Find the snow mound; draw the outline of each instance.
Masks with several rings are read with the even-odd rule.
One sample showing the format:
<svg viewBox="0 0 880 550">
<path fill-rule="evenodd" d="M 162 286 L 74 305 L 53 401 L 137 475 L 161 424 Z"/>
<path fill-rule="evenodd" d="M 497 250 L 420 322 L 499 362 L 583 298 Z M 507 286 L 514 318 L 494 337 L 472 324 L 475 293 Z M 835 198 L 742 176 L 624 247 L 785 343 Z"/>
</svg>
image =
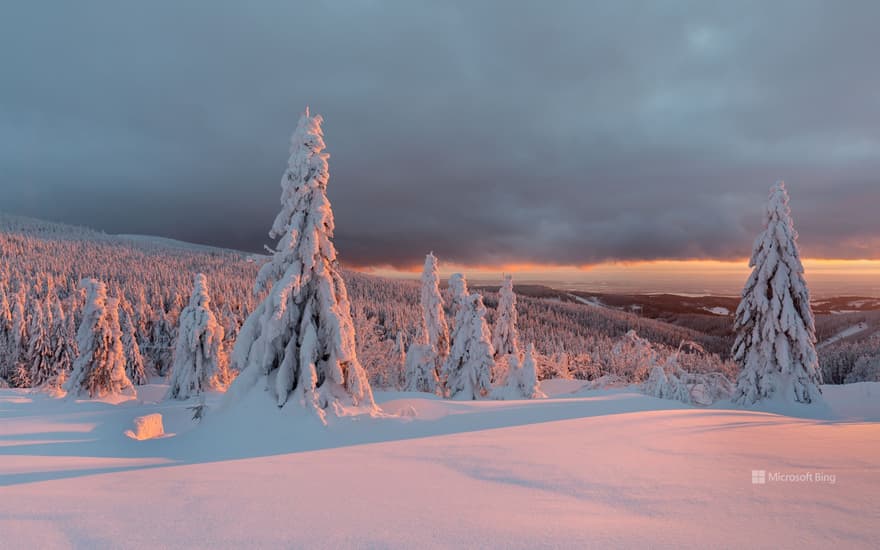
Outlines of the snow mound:
<svg viewBox="0 0 880 550">
<path fill-rule="evenodd" d="M 125 435 L 133 439 L 139 440 L 154 439 L 165 435 L 163 423 L 162 415 L 158 413 L 154 413 L 134 418 L 134 430 L 126 430 Z"/>
<path fill-rule="evenodd" d="M 567 396 L 579 392 L 589 385 L 588 381 L 573 379 L 554 378 L 544 380 L 540 382 L 540 388 L 543 393 L 549 397 Z"/>
</svg>

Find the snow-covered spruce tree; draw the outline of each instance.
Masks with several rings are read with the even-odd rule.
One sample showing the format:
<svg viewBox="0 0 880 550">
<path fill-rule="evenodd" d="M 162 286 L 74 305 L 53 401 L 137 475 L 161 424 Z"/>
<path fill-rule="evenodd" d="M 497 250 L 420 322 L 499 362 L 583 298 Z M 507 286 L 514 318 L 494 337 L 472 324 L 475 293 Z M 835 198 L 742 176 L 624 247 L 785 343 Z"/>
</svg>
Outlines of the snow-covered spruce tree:
<svg viewBox="0 0 880 550">
<path fill-rule="evenodd" d="M 406 353 L 404 371 L 404 390 L 412 392 L 441 393 L 442 388 L 438 375 L 439 371 L 437 363 L 438 355 L 436 348 L 429 343 L 425 321 L 425 314 L 419 318 L 419 325 L 416 338 L 409 347 Z"/>
<path fill-rule="evenodd" d="M 206 276 L 198 273 L 195 277 L 192 294 L 189 303 L 180 314 L 176 349 L 174 354 L 168 398 L 184 400 L 202 393 L 207 389 L 220 387 L 222 361 L 220 347 L 224 332 L 211 309 L 211 304 Z"/>
<path fill-rule="evenodd" d="M 422 335 L 419 340 L 413 342 L 408 348 L 405 360 L 404 391 L 417 392 L 438 393 L 439 383 L 435 360 L 436 354 L 433 347 L 425 341 Z"/>
<path fill-rule="evenodd" d="M 247 319 L 240 332 L 234 348 L 232 363 L 241 373 L 231 389 L 231 395 L 239 395 L 262 380 L 262 385 L 269 390 L 280 408 L 294 393 L 304 405 L 315 409 L 323 421 L 327 407 L 341 415 L 344 406 L 354 406 L 373 412 L 375 406 L 370 385 L 356 354 L 355 336 L 347 290 L 339 269 L 332 237 L 334 229 L 333 215 L 326 193 L 329 175 L 320 115 L 310 116 L 307 108 L 291 138 L 291 154 L 282 181 L 281 211 L 275 220 L 269 236 L 280 239 L 270 260 L 260 269 L 255 288 L 258 292 L 271 285 L 269 294 Z"/>
<path fill-rule="evenodd" d="M 676 400 L 685 403 L 690 403 L 692 402 L 689 390 L 680 378 L 673 372 L 667 373 L 665 368 L 661 365 L 654 365 L 651 370 L 647 379 L 642 386 L 643 392 L 647 395 L 663 399 Z"/>
<path fill-rule="evenodd" d="M 797 236 L 791 217 L 788 195 L 783 182 L 778 182 L 771 189 L 765 217 L 765 228 L 755 242 L 750 263 L 752 271 L 742 293 L 742 299 L 736 313 L 735 326 L 736 339 L 732 355 L 741 368 L 733 400 L 739 404 L 750 405 L 769 398 L 780 399 L 788 402 L 811 403 L 821 398 L 821 377 L 815 345 L 815 329 L 809 294 L 796 242 Z"/>
<path fill-rule="evenodd" d="M 437 260 L 433 253 L 429 253 L 426 257 L 423 272 L 421 278 L 421 292 L 420 301 L 428 343 L 436 350 L 438 358 L 438 368 L 449 352 L 449 331 L 443 308 L 443 300 L 439 288 L 439 278 Z"/>
<path fill-rule="evenodd" d="M 404 382 L 404 375 L 406 367 L 406 339 L 403 331 L 398 331 L 390 360 L 391 361 L 389 377 L 389 387 L 396 389 L 400 389 Z"/>
<path fill-rule="evenodd" d="M 405 361 L 404 374 L 404 388 L 409 391 L 436 393 L 440 388 L 438 375 L 449 352 L 449 331 L 443 308 L 443 300 L 439 288 L 439 277 L 436 257 L 430 252 L 426 257 L 421 278 L 421 290 L 420 301 L 422 316 L 416 339 L 409 348 Z"/>
<path fill-rule="evenodd" d="M 29 376 L 23 376 L 23 371 L 29 371 L 27 364 L 27 351 L 28 343 L 27 320 L 24 291 L 21 287 L 14 297 L 14 301 L 12 309 L 12 330 L 10 335 L 9 358 L 12 370 L 9 381 L 14 387 L 30 387 Z"/>
<path fill-rule="evenodd" d="M 462 304 L 467 300 L 469 293 L 466 279 L 461 273 L 453 273 L 448 280 L 448 291 L 450 296 L 451 310 L 453 320 L 457 318 L 458 312 Z"/>
<path fill-rule="evenodd" d="M 13 326 L 11 310 L 4 285 L 0 285 L 0 379 L 7 380 L 12 369 L 13 364 L 12 357 L 12 332 Z"/>
<path fill-rule="evenodd" d="M 133 319 L 134 317 L 133 309 L 129 303 L 123 299 L 120 299 L 120 324 L 122 332 L 122 340 L 125 353 L 126 363 L 126 371 L 127 375 L 134 385 L 143 385 L 148 383 L 148 379 L 146 373 L 144 359 L 140 351 Z"/>
<path fill-rule="evenodd" d="M 42 300 L 34 299 L 32 303 L 31 317 L 28 331 L 29 337 L 29 342 L 27 354 L 27 363 L 29 370 L 29 379 L 32 387 L 41 387 L 54 378 L 56 374 L 56 366 L 53 360 L 52 342 L 54 337 L 51 331 L 53 327 L 52 313 L 49 304 Z"/>
<path fill-rule="evenodd" d="M 517 326 L 516 296 L 514 292 L 512 276 L 507 274 L 504 279 L 499 291 L 499 300 L 495 316 L 495 321 L 492 334 L 492 342 L 495 352 L 496 359 L 501 356 L 513 354 L 518 356 L 519 348 Z"/>
<path fill-rule="evenodd" d="M 492 393 L 496 399 L 530 399 L 547 397 L 540 391 L 538 381 L 536 355 L 534 344 L 529 344 L 522 360 L 518 354 L 508 354 L 509 369 L 505 384 L 496 388 Z"/>
<path fill-rule="evenodd" d="M 154 293 L 151 306 L 152 316 L 150 323 L 151 330 L 150 341 L 147 346 L 141 346 L 141 350 L 147 352 L 145 358 L 154 372 L 160 376 L 165 376 L 173 361 L 174 339 L 172 334 L 174 325 L 170 323 L 170 318 L 165 309 L 164 303 L 158 293 Z"/>
<path fill-rule="evenodd" d="M 79 353 L 74 363 L 73 371 L 65 387 L 69 395 L 76 396 L 102 397 L 108 395 L 119 394 L 127 390 L 135 391 L 125 372 L 125 359 L 119 324 L 117 303 L 115 299 L 108 299 L 105 284 L 94 279 L 85 279 L 80 282 L 87 294 L 82 321 L 77 333 L 77 341 Z"/>
<path fill-rule="evenodd" d="M 446 389 L 450 398 L 462 400 L 473 400 L 484 396 L 491 388 L 491 371 L 494 363 L 490 332 L 485 320 L 486 309 L 480 294 L 474 293 L 462 300 L 459 306 L 452 338 L 452 347 L 444 365 L 443 372 L 446 383 Z"/>
<path fill-rule="evenodd" d="M 54 367 L 54 379 L 49 381 L 49 385 L 56 390 L 61 389 L 72 371 L 74 361 L 77 355 L 75 333 L 71 320 L 74 313 L 66 314 L 61 301 L 57 296 L 53 296 L 52 302 L 53 340 L 52 360 Z"/>
<path fill-rule="evenodd" d="M 535 355 L 536 355 L 534 344 L 530 342 L 521 365 L 517 370 L 518 380 L 518 387 L 523 397 L 529 399 L 543 397 L 546 396 L 539 390 Z"/>
</svg>

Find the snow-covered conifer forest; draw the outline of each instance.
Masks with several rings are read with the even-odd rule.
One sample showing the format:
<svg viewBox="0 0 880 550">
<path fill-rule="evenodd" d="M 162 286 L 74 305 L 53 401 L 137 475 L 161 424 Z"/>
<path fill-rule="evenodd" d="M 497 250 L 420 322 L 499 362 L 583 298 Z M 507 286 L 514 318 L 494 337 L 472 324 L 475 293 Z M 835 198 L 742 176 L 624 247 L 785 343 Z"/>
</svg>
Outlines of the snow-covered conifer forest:
<svg viewBox="0 0 880 550">
<path fill-rule="evenodd" d="M 83 228 L 0 214 L 0 261 L 0 344 L 3 348 L 0 376 L 12 387 L 33 388 L 57 385 L 58 376 L 69 375 L 78 352 L 77 331 L 83 320 L 87 293 L 80 280 L 91 277 L 105 285 L 107 295 L 115 304 L 128 367 L 140 356 L 147 377 L 128 376 L 136 386 L 156 377 L 171 379 L 181 331 L 181 316 L 195 297 L 193 277 L 203 273 L 209 298 L 206 312 L 222 330 L 210 329 L 211 339 L 217 339 L 217 361 L 228 362 L 237 337 L 246 319 L 268 293 L 251 291 L 264 258 L 229 250 L 168 243 L 164 240 L 109 235 Z M 509 332 L 511 325 L 522 348 L 534 343 L 540 379 L 560 377 L 588 381 L 611 375 L 630 382 L 642 382 L 646 376 L 639 364 L 640 351 L 624 338 L 632 328 L 650 343 L 653 352 L 664 358 L 676 354 L 683 367 L 694 372 L 721 372 L 731 379 L 737 375 L 725 339 L 611 308 L 587 306 L 578 302 L 516 294 L 514 304 L 516 316 L 503 318 Z M 358 357 L 373 387 L 400 389 L 404 387 L 403 365 L 388 358 L 400 353 L 398 335 L 405 344 L 403 352 L 424 339 L 422 285 L 419 281 L 386 279 L 352 271 L 341 272 L 349 294 Z M 438 301 L 427 305 L 443 316 L 431 318 L 435 349 L 455 331 L 441 328 L 435 318 L 454 327 L 453 302 L 444 285 L 438 286 Z M 488 344 L 501 336 L 497 327 L 498 289 L 488 286 L 476 288 L 487 310 Z M 209 319 L 184 317 L 183 329 L 191 336 L 194 323 L 211 323 Z M 677 354 L 681 341 L 699 343 Z"/>
<path fill-rule="evenodd" d="M 277 216 L 270 226 L 275 245 L 261 256 L 146 236 L 118 235 L 12 215 L 0 215 L 0 488 L 0 546 L 337 547 L 492 546 L 695 546 L 682 527 L 701 517 L 701 539 L 713 546 L 751 546 L 753 529 L 774 530 L 766 544 L 797 539 L 819 547 L 835 538 L 821 526 L 830 521 L 855 547 L 875 544 L 877 465 L 866 460 L 880 451 L 880 312 L 814 314 L 786 187 L 773 185 L 736 316 L 710 311 L 704 316 L 653 318 L 563 289 L 518 284 L 513 275 L 494 282 L 468 280 L 466 272 L 440 278 L 443 258 L 427 252 L 422 273 L 411 280 L 383 278 L 342 268 L 334 243 L 334 215 L 326 193 L 330 180 L 321 117 L 305 112 L 294 132 Z M 738 507 L 755 506 L 749 472 L 775 468 L 777 461 L 825 480 L 805 487 L 799 498 L 829 503 L 820 511 L 793 509 L 788 495 L 768 488 L 757 506 L 775 517 L 744 517 Z M 843 492 L 828 493 L 828 478 L 838 474 Z M 100 510 L 101 523 L 84 516 L 88 510 Z"/>
<path fill-rule="evenodd" d="M 210 289 L 210 310 L 222 330 L 218 353 L 227 358 L 243 323 L 264 295 L 251 292 L 262 258 L 229 250 L 169 243 L 165 240 L 108 235 L 84 228 L 0 214 L 0 347 L 0 377 L 12 387 L 39 387 L 57 385 L 58 375 L 70 374 L 78 351 L 77 334 L 84 312 L 87 291 L 79 285 L 84 277 L 105 283 L 107 295 L 116 301 L 128 367 L 138 373 L 140 360 L 149 376 L 169 377 L 178 343 L 181 314 L 192 296 L 194 275 L 203 272 Z M 595 307 L 570 299 L 536 297 L 537 293 L 515 294 L 516 328 L 521 347 L 535 344 L 539 378 L 563 377 L 589 381 L 611 374 L 636 383 L 648 376 L 638 365 L 639 352 L 624 337 L 633 328 L 663 358 L 676 355 L 684 368 L 694 372 L 718 372 L 734 380 L 738 370 L 731 357 L 732 339 L 644 317 L 610 307 Z M 403 366 L 387 360 L 396 352 L 399 334 L 407 348 L 421 341 L 422 322 L 421 285 L 418 281 L 385 279 L 352 271 L 342 271 L 350 297 L 358 357 L 374 387 L 404 388 Z M 860 312 L 817 316 L 818 360 L 825 383 L 880 381 L 880 340 L 876 331 L 860 331 L 841 339 L 832 338 L 852 327 L 880 325 L 880 313 Z M 498 286 L 478 287 L 487 310 L 486 321 L 497 336 Z M 453 324 L 452 303 L 444 288 L 440 288 L 443 322 Z M 129 377 L 136 386 L 148 380 L 129 371 Z M 681 341 L 698 343 L 677 354 Z M 707 316 L 707 324 L 718 318 Z"/>
</svg>

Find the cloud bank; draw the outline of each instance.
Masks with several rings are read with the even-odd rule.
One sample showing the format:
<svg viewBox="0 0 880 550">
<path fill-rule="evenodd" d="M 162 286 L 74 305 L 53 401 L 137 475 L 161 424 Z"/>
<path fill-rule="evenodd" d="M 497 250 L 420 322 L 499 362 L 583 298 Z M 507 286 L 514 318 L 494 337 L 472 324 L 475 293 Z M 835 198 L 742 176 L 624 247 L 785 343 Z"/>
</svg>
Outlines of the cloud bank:
<svg viewBox="0 0 880 550">
<path fill-rule="evenodd" d="M 410 266 L 432 249 L 443 259 L 464 264 L 521 263 L 580 265 L 611 260 L 743 257 L 760 229 L 762 202 L 775 179 L 786 179 L 805 256 L 880 259 L 880 71 L 876 71 L 880 3 L 854 0 L 843 5 L 805 1 L 753 2 L 430 2 L 426 1 L 274 2 L 225 1 L 124 3 L 116 1 L 17 3 L 0 22 L 0 209 L 94 226 L 113 232 L 142 232 L 250 250 L 260 250 L 276 211 L 289 134 L 305 104 L 324 116 L 331 171 L 329 193 L 336 215 L 338 249 L 347 264 Z"/>
</svg>

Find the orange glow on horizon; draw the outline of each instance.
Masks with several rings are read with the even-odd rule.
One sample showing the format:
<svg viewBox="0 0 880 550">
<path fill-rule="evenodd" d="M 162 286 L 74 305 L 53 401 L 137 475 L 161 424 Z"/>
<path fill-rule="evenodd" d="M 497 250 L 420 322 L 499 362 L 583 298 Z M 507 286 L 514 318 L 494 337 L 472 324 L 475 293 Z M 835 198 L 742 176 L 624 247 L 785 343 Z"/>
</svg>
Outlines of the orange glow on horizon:
<svg viewBox="0 0 880 550">
<path fill-rule="evenodd" d="M 543 264 L 531 262 L 505 263 L 495 265 L 477 264 L 444 263 L 441 258 L 439 265 L 441 274 L 462 273 L 483 273 L 488 274 L 515 273 L 579 273 L 606 270 L 622 271 L 629 270 L 635 271 L 690 272 L 749 272 L 748 258 L 732 260 L 699 259 L 675 260 L 671 259 L 653 260 L 627 260 L 578 265 L 566 264 Z M 804 258 L 803 263 L 806 271 L 838 272 L 844 274 L 860 273 L 880 275 L 880 260 L 868 259 L 842 259 Z M 399 268 L 386 265 L 372 266 L 352 266 L 353 269 L 385 276 L 403 276 L 421 273 L 422 264 L 413 265 Z"/>
<path fill-rule="evenodd" d="M 698 293 L 731 295 L 738 294 L 750 271 L 747 258 L 732 260 L 717 260 L 713 259 L 617 261 L 585 265 L 560 265 L 526 262 L 495 265 L 470 265 L 444 262 L 440 257 L 440 274 L 443 279 L 459 271 L 472 280 L 484 283 L 500 280 L 503 274 L 511 272 L 521 283 L 541 283 L 552 286 L 595 291 L 631 293 L 645 292 Z M 880 260 L 866 259 L 853 260 L 820 258 L 807 258 L 803 260 L 807 280 L 816 295 L 880 295 Z M 376 266 L 356 269 L 384 277 L 408 279 L 415 279 L 422 270 L 421 264 L 403 268 Z"/>
</svg>

